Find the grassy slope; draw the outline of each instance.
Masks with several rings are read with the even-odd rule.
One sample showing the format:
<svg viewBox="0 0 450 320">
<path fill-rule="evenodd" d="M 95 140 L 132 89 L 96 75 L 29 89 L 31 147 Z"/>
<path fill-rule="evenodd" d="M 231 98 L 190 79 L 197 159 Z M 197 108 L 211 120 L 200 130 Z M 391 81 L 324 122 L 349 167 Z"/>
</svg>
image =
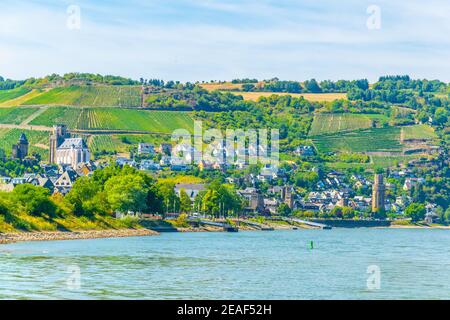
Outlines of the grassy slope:
<svg viewBox="0 0 450 320">
<path fill-rule="evenodd" d="M 83 217 L 79 217 L 72 215 L 68 215 L 56 218 L 42 217 L 37 217 L 24 214 L 15 215 L 14 213 L 7 216 L 0 216 L 0 232 L 40 231 L 55 231 L 59 230 L 64 231 L 104 230 L 111 229 L 140 228 L 136 219 L 117 219 L 105 216 L 95 216 L 91 218 Z"/>
</svg>

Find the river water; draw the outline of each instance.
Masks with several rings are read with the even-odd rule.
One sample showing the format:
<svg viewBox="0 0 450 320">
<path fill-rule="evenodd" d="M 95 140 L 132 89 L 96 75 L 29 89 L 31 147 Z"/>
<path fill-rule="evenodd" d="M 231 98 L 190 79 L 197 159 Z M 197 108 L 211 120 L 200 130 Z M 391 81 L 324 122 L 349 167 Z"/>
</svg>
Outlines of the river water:
<svg viewBox="0 0 450 320">
<path fill-rule="evenodd" d="M 330 230 L 313 230 L 224 233 L 166 233 L 159 236 L 110 239 L 18 243 L 0 246 L 0 298 L 29 299 L 285 299 L 450 299 L 450 230 L 396 229 L 334 229 Z"/>
</svg>

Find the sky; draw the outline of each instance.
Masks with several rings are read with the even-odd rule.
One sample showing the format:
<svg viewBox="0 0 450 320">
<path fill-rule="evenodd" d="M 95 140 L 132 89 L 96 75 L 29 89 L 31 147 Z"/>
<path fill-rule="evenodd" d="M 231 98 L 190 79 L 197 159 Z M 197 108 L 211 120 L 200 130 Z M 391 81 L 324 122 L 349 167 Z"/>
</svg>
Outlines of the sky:
<svg viewBox="0 0 450 320">
<path fill-rule="evenodd" d="M 415 78 L 439 79 L 450 83 L 450 1 L 426 0 L 369 1 L 363 0 L 149 0 L 116 0 L 42 1 L 0 0 L 0 75 L 6 78 L 21 79 L 44 76 L 53 73 L 84 72 L 119 75 L 132 78 L 157 78 L 166 80 L 193 81 L 228 80 L 239 78 L 267 79 L 275 77 L 285 80 L 302 80 L 314 78 L 318 80 L 357 79 L 366 78 L 373 82 L 382 74 L 408 74 Z"/>
</svg>

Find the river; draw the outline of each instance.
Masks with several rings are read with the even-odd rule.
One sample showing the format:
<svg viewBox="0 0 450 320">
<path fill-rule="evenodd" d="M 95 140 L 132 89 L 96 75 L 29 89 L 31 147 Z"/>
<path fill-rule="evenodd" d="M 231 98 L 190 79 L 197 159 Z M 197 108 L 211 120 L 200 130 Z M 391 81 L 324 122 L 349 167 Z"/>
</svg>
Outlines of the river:
<svg viewBox="0 0 450 320">
<path fill-rule="evenodd" d="M 450 299 L 450 230 L 398 229 L 335 229 L 330 230 L 313 230 L 224 233 L 166 233 L 159 236 L 106 239 L 17 243 L 0 246 L 0 299 L 420 299 Z"/>
</svg>

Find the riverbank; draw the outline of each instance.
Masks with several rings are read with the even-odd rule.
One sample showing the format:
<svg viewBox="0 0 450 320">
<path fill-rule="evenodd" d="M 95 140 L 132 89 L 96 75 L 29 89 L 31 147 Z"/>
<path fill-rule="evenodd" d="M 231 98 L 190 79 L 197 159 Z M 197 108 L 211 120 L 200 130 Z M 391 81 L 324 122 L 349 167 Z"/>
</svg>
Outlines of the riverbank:
<svg viewBox="0 0 450 320">
<path fill-rule="evenodd" d="M 4 244 L 16 242 L 41 241 L 68 240 L 90 239 L 105 238 L 118 238 L 127 237 L 148 236 L 157 235 L 160 233 L 147 229 L 120 229 L 116 230 L 103 230 L 81 231 L 71 231 L 67 232 L 63 231 L 51 231 L 29 232 L 0 233 L 0 244 Z"/>
</svg>

